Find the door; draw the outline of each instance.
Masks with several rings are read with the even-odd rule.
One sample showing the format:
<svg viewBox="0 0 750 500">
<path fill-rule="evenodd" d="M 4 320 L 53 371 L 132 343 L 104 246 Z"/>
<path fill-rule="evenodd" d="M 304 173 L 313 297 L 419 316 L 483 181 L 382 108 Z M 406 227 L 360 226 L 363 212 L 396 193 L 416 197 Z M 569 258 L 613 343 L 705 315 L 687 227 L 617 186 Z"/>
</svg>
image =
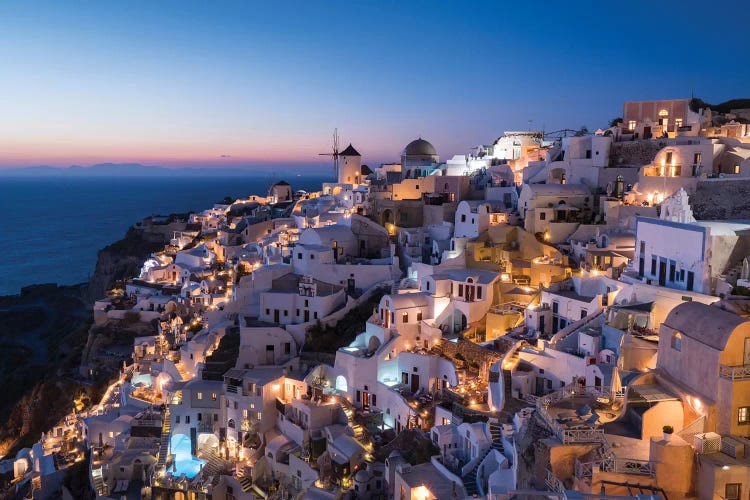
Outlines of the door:
<svg viewBox="0 0 750 500">
<path fill-rule="evenodd" d="M 694 287 L 694 272 L 690 271 L 687 274 L 687 289 L 688 291 L 692 291 Z"/>
<path fill-rule="evenodd" d="M 419 385 L 420 379 L 418 374 L 411 374 L 411 392 L 416 393 L 419 389 Z"/>
<path fill-rule="evenodd" d="M 602 385 L 602 380 L 600 377 L 596 376 L 595 375 L 594 382 L 595 387 L 600 388 Z"/>
<path fill-rule="evenodd" d="M 544 315 L 540 315 L 539 317 L 538 330 L 539 332 L 544 333 L 545 329 L 545 317 Z"/>
<path fill-rule="evenodd" d="M 666 279 L 667 265 L 665 261 L 660 261 L 659 266 L 659 285 L 664 287 L 666 283 Z"/>
<path fill-rule="evenodd" d="M 750 365 L 750 338 L 745 338 L 744 345 L 744 351 L 743 364 L 746 365 Z"/>
<path fill-rule="evenodd" d="M 275 323 L 279 323 L 280 317 L 279 311 L 280 310 L 276 309 L 274 311 L 274 321 Z"/>
<path fill-rule="evenodd" d="M 368 392 L 363 392 L 362 395 L 362 401 L 363 409 L 369 409 L 370 401 L 370 396 Z"/>
<path fill-rule="evenodd" d="M 643 139 L 649 139 L 652 137 L 651 132 L 651 128 L 650 126 L 648 127 L 644 127 L 643 132 Z"/>
<path fill-rule="evenodd" d="M 309 322 L 310 319 L 309 310 L 304 310 L 304 322 Z"/>
</svg>

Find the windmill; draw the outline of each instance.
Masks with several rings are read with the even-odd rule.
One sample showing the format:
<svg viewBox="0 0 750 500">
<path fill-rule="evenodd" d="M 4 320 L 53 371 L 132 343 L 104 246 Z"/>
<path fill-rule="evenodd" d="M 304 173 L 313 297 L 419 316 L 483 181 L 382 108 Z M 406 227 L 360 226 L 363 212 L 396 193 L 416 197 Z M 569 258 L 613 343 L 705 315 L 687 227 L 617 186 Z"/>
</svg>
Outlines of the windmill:
<svg viewBox="0 0 750 500">
<path fill-rule="evenodd" d="M 336 181 L 338 181 L 339 167 L 339 145 L 338 147 L 339 139 L 337 129 L 334 129 L 333 138 L 333 147 L 332 152 L 328 153 L 319 153 L 319 155 L 324 156 L 328 156 L 332 157 L 333 161 L 334 172 Z"/>
</svg>

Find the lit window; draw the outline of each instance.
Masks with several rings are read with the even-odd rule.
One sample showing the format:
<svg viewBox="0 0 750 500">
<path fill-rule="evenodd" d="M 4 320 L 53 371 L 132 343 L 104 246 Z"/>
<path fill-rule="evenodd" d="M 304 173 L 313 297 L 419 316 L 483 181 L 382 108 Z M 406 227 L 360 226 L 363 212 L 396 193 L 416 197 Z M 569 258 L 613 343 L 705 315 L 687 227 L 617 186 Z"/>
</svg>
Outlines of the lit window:
<svg viewBox="0 0 750 500">
<path fill-rule="evenodd" d="M 198 400 L 202 400 L 203 396 L 202 392 L 198 392 L 197 394 L 197 398 Z"/>
<path fill-rule="evenodd" d="M 734 172 L 735 174 L 739 174 L 740 172 L 740 168 L 739 164 L 738 164 L 734 166 Z"/>
<path fill-rule="evenodd" d="M 738 423 L 741 424 L 746 424 L 750 423 L 750 407 L 739 407 L 738 410 Z"/>
<path fill-rule="evenodd" d="M 676 120 L 675 118 L 675 124 L 677 128 L 682 127 L 683 121 L 681 118 L 677 118 Z"/>
<path fill-rule="evenodd" d="M 637 124 L 635 120 L 630 120 L 628 123 L 628 129 L 631 130 L 635 130 Z"/>
<path fill-rule="evenodd" d="M 681 351 L 681 345 L 682 337 L 680 333 L 676 333 L 672 336 L 671 343 L 671 347 L 677 351 Z"/>
<path fill-rule="evenodd" d="M 212 401 L 216 401 L 217 399 L 217 393 L 213 392 L 211 398 L 212 396 Z"/>
</svg>

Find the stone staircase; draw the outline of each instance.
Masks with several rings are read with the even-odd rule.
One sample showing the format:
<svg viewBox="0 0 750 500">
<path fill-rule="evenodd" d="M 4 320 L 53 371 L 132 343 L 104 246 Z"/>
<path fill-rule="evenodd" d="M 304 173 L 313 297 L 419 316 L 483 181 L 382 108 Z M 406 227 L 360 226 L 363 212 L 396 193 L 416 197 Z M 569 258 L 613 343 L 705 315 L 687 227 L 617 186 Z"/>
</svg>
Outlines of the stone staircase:
<svg viewBox="0 0 750 500">
<path fill-rule="evenodd" d="M 175 364 L 175 366 L 179 374 L 183 381 L 191 380 L 191 376 L 187 371 L 182 361 L 182 359 Z"/>
<path fill-rule="evenodd" d="M 228 462 L 224 460 L 214 453 L 206 453 L 202 458 L 206 460 L 201 472 L 202 478 L 207 478 L 211 476 L 215 477 L 224 474 L 229 469 Z"/>
<path fill-rule="evenodd" d="M 504 451 L 504 446 L 502 440 L 502 433 L 503 429 L 502 424 L 493 420 L 489 422 L 489 428 L 492 439 L 491 449 L 499 451 L 502 454 Z"/>
<path fill-rule="evenodd" d="M 243 492 L 247 493 L 251 491 L 253 487 L 253 483 L 252 479 L 247 477 L 248 476 L 243 476 L 239 478 L 239 481 Z"/>
<path fill-rule="evenodd" d="M 476 467 L 468 473 L 462 477 L 463 485 L 468 497 L 478 497 L 479 492 L 476 479 L 477 469 Z"/>
<path fill-rule="evenodd" d="M 167 406 L 164 413 L 164 418 L 161 436 L 160 445 L 157 462 L 157 469 L 165 469 L 167 459 L 169 452 L 169 442 L 171 434 L 171 427 L 169 406 Z"/>
<path fill-rule="evenodd" d="M 108 488 L 104 481 L 102 474 L 102 468 L 92 469 L 92 477 L 94 485 L 95 490 L 98 495 L 106 495 L 108 492 Z"/>
</svg>

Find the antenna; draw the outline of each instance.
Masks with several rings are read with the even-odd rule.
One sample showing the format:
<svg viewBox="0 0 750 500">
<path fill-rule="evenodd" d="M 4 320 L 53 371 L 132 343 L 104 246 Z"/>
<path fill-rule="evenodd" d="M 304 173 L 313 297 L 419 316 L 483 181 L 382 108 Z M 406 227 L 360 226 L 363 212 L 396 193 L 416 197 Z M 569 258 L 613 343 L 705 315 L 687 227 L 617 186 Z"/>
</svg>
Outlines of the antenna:
<svg viewBox="0 0 750 500">
<path fill-rule="evenodd" d="M 333 148 L 331 153 L 319 153 L 319 155 L 324 156 L 331 156 L 333 161 L 334 172 L 336 180 L 338 182 L 339 166 L 339 148 L 338 144 L 339 140 L 338 135 L 337 128 L 335 128 L 333 134 Z"/>
</svg>

